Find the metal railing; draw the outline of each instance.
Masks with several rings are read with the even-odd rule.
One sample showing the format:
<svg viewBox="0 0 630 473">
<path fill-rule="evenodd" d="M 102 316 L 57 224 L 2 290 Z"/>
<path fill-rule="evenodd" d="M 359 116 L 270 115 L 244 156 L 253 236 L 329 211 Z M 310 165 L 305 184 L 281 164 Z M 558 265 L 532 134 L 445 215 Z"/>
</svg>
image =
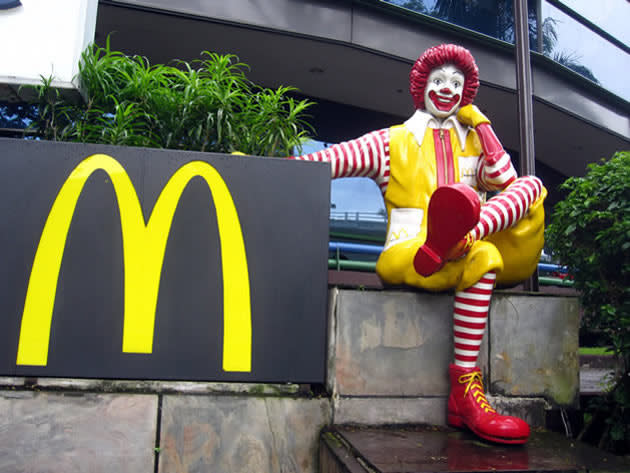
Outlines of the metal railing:
<svg viewBox="0 0 630 473">
<path fill-rule="evenodd" d="M 354 211 L 352 212 L 331 210 L 330 215 L 330 220 L 340 221 L 357 222 L 370 222 L 387 223 L 387 216 L 385 213 L 375 212 L 366 212 Z"/>
<path fill-rule="evenodd" d="M 364 261 L 349 258 L 350 255 L 367 255 L 377 257 L 383 250 L 383 245 L 375 245 L 359 243 L 332 241 L 329 244 L 329 254 L 328 265 L 329 269 L 374 272 L 376 267 L 376 261 Z M 538 266 L 539 281 L 540 285 L 569 287 L 573 287 L 573 281 L 567 276 L 567 268 L 556 264 L 546 263 L 539 263 Z"/>
</svg>

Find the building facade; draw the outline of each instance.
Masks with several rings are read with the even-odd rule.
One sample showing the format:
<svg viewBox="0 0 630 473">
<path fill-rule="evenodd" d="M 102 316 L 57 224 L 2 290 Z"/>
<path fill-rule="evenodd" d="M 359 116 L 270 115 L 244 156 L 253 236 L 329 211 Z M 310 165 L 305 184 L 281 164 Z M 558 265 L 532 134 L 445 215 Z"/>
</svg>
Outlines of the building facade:
<svg viewBox="0 0 630 473">
<path fill-rule="evenodd" d="M 251 67 L 248 77 L 254 82 L 269 87 L 292 85 L 318 104 L 310 110 L 319 142 L 335 142 L 354 138 L 368 131 L 402 122 L 414 112 L 408 89 L 409 67 L 426 48 L 445 42 L 458 43 L 473 52 L 480 69 L 481 88 L 475 103 L 489 116 L 500 139 L 519 167 L 519 128 L 512 0 L 494 0 L 462 2 L 439 0 L 235 0 L 228 2 L 189 0 L 99 0 L 96 8 L 95 43 L 102 44 L 110 37 L 112 49 L 145 56 L 153 63 L 168 63 L 174 59 L 195 60 L 203 50 L 233 54 Z M 553 189 L 567 176 L 584 174 L 586 165 L 630 146 L 630 86 L 619 71 L 630 70 L 630 53 L 624 28 L 615 31 L 611 18 L 623 18 L 630 8 L 628 2 L 598 2 L 594 9 L 591 2 L 578 1 L 541 0 L 529 2 L 529 21 L 532 67 L 534 128 L 536 171 L 551 191 L 549 206 L 557 199 Z M 19 91 L 0 76 L 0 100 L 21 100 Z"/>
</svg>

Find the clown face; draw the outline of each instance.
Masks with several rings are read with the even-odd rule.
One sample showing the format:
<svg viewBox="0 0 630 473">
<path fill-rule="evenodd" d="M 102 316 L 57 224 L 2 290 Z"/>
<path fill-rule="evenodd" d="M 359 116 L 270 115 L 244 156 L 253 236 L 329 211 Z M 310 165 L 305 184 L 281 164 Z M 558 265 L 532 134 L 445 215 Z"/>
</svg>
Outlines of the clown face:
<svg viewBox="0 0 630 473">
<path fill-rule="evenodd" d="M 465 77 L 461 70 L 451 64 L 446 64 L 432 70 L 428 78 L 424 96 L 426 111 L 437 118 L 444 119 L 456 112 L 461 102 Z"/>
</svg>

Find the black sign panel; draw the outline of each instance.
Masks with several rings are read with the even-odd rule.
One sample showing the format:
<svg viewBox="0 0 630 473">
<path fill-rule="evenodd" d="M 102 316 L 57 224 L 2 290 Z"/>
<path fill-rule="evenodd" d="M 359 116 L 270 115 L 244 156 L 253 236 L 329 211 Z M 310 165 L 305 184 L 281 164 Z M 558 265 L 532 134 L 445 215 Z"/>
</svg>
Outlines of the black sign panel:
<svg viewBox="0 0 630 473">
<path fill-rule="evenodd" d="M 325 381 L 329 178 L 328 165 L 279 159 L 158 150 L 0 139 L 0 225 L 0 256 L 3 266 L 0 276 L 0 375 L 307 383 Z"/>
</svg>

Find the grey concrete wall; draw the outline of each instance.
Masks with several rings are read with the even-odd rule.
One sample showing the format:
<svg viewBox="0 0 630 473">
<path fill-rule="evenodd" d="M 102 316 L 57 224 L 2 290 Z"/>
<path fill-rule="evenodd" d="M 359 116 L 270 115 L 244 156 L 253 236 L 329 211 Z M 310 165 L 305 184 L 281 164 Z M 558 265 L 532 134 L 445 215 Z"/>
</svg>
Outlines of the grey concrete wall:
<svg viewBox="0 0 630 473">
<path fill-rule="evenodd" d="M 266 398 L 230 396 L 214 397 L 188 397 L 171 395 L 164 398 L 162 409 L 161 451 L 158 471 L 213 472 L 316 472 L 317 444 L 319 433 L 330 421 L 330 407 L 327 399 Z"/>
<path fill-rule="evenodd" d="M 66 472 L 152 472 L 158 403 L 157 395 L 138 395 L 82 393 L 78 395 L 70 392 L 2 391 L 0 398 L 0 472 Z"/>
<path fill-rule="evenodd" d="M 331 424 L 332 410 L 329 397 L 297 397 L 297 385 L 273 385 L 120 381 L 52 379 L 34 381 L 21 378 L 0 378 L 0 473 L 107 472 L 128 473 L 155 472 L 181 473 L 206 472 L 296 472 L 317 473 L 318 437 L 322 428 Z"/>
<path fill-rule="evenodd" d="M 336 392 L 341 396 L 377 396 L 426 397 L 447 396 L 449 387 L 446 368 L 451 360 L 453 347 L 451 314 L 453 305 L 453 295 L 406 292 L 376 291 L 339 291 L 336 308 L 337 339 L 334 356 L 334 370 L 328 377 L 336 382 Z M 487 339 L 482 343 L 481 367 L 485 372 L 487 364 Z"/>
<path fill-rule="evenodd" d="M 560 297 L 529 297 L 525 295 L 515 295 L 497 294 L 492 301 L 490 328 L 490 378 L 491 392 L 498 395 L 544 397 L 550 401 L 560 405 L 569 405 L 574 403 L 579 392 L 579 376 L 578 341 L 579 311 L 577 299 Z"/>
<path fill-rule="evenodd" d="M 452 294 L 436 295 L 406 291 L 359 291 L 330 289 L 327 393 L 318 397 L 296 385 L 264 385 L 228 383 L 51 379 L 0 378 L 0 472 L 175 472 L 295 472 L 316 473 L 318 469 L 318 435 L 322 427 L 332 424 L 398 424 L 419 423 L 446 424 L 447 366 L 452 357 L 451 326 Z M 501 411 L 519 415 L 535 426 L 545 425 L 545 411 L 554 405 L 573 403 L 579 389 L 577 356 L 578 308 L 576 298 L 497 293 L 491 306 L 490 321 L 481 363 L 490 393 L 489 399 Z"/>
<path fill-rule="evenodd" d="M 453 295 L 438 295 L 405 291 L 371 291 L 333 290 L 330 307 L 335 339 L 330 340 L 328 386 L 334 400 L 334 422 L 339 423 L 387 423 L 412 423 L 416 422 L 444 424 L 447 398 L 449 390 L 447 368 L 453 357 L 452 332 Z M 504 413 L 526 416 L 533 425 L 544 425 L 544 410 L 557 406 L 574 405 L 579 393 L 579 366 L 578 355 L 579 308 L 577 298 L 497 292 L 493 297 L 486 335 L 483 340 L 479 363 L 485 378 L 486 389 Z"/>
</svg>

